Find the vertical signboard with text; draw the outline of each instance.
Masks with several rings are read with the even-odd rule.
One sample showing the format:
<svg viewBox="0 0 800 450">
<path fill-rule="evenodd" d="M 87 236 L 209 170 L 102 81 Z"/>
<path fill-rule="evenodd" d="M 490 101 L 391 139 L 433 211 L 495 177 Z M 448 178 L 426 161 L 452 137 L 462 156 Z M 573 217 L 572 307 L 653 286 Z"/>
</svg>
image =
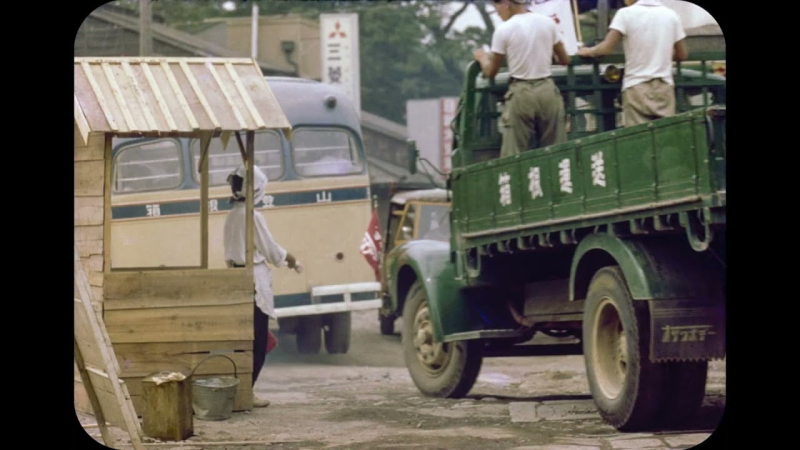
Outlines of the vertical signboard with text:
<svg viewBox="0 0 800 450">
<path fill-rule="evenodd" d="M 340 87 L 350 99 L 359 115 L 361 111 L 360 90 L 359 32 L 358 14 L 351 13 L 347 14 L 320 14 L 320 38 L 322 62 L 321 67 L 321 82 Z"/>
</svg>

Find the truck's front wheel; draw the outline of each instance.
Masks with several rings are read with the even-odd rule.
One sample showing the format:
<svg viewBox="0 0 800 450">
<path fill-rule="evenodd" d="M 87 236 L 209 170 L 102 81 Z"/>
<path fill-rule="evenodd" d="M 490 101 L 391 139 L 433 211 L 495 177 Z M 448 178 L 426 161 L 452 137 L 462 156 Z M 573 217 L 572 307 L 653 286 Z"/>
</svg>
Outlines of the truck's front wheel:
<svg viewBox="0 0 800 450">
<path fill-rule="evenodd" d="M 632 299 L 620 267 L 614 266 L 600 269 L 591 281 L 585 306 L 583 321 L 583 342 L 586 367 L 590 390 L 597 408 L 604 420 L 621 431 L 637 430 L 652 426 L 659 402 L 662 383 L 662 369 L 649 361 L 649 314 L 646 302 L 637 302 Z"/>
<path fill-rule="evenodd" d="M 402 342 L 406 365 L 415 384 L 423 394 L 436 397 L 459 398 L 467 394 L 476 381 L 482 362 L 481 342 L 475 340 L 455 342 L 434 342 L 433 325 L 427 300 L 421 284 L 418 280 L 412 285 L 404 305 L 402 325 Z"/>
</svg>

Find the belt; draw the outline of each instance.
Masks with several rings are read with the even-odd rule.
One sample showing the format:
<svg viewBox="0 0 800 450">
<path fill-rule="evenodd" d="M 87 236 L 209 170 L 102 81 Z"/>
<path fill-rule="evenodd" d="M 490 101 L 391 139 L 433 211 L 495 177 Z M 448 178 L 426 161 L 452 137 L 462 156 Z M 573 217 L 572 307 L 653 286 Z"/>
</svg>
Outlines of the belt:
<svg viewBox="0 0 800 450">
<path fill-rule="evenodd" d="M 522 79 L 511 77 L 510 79 L 511 83 L 522 82 L 531 83 L 543 81 L 549 79 L 549 77 L 540 78 L 536 79 Z"/>
</svg>

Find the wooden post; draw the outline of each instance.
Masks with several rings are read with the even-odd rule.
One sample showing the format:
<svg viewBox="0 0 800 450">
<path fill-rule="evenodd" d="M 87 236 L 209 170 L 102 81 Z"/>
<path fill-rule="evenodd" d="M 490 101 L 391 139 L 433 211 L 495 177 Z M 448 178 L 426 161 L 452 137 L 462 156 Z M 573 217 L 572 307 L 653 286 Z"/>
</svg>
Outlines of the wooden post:
<svg viewBox="0 0 800 450">
<path fill-rule="evenodd" d="M 235 135 L 238 145 L 238 146 L 243 162 L 247 162 L 247 156 L 246 151 L 239 132 L 236 132 Z"/>
<path fill-rule="evenodd" d="M 111 232 L 112 204 L 111 195 L 112 185 L 111 181 L 112 177 L 112 140 L 113 138 L 111 134 L 106 133 L 104 137 L 104 196 L 103 205 L 104 209 L 103 230 L 103 257 L 104 273 L 111 273 L 111 256 L 110 252 L 111 242 Z"/>
<path fill-rule="evenodd" d="M 572 0 L 572 5 L 575 24 L 578 42 L 582 45 L 583 41 L 582 40 L 582 34 L 580 26 L 579 14 L 579 10 L 577 4 L 577 0 Z"/>
<path fill-rule="evenodd" d="M 254 139 L 254 131 L 247 131 L 246 140 L 246 151 L 247 155 L 246 166 L 246 254 L 246 268 L 253 269 L 254 233 Z"/>
<path fill-rule="evenodd" d="M 99 400 L 94 387 L 88 374 L 85 368 L 85 363 L 76 340 L 74 338 L 74 355 L 83 384 L 88 397 L 104 442 L 106 445 L 111 446 L 114 442 L 106 426 L 106 420 Z"/>
<path fill-rule="evenodd" d="M 212 136 L 211 133 L 203 133 L 201 136 L 201 148 L 199 165 L 198 169 L 201 174 L 201 203 L 200 207 L 201 223 L 201 259 L 200 263 L 202 269 L 208 269 L 208 244 L 209 184 L 209 171 L 208 152 Z"/>
</svg>

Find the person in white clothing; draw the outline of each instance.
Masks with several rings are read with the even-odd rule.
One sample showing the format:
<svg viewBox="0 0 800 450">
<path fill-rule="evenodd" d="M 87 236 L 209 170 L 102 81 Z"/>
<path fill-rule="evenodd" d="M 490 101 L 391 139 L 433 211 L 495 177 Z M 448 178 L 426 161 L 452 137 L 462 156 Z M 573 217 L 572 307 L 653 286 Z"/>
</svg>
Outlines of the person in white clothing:
<svg viewBox="0 0 800 450">
<path fill-rule="evenodd" d="M 598 57 L 611 54 L 621 39 L 625 56 L 625 64 L 622 91 L 624 126 L 630 126 L 665 117 L 675 115 L 676 105 L 672 61 L 684 61 L 688 56 L 688 49 L 685 40 L 686 34 L 678 14 L 658 0 L 625 0 L 626 6 L 617 11 L 609 27 L 609 31 L 603 42 L 593 47 L 586 47 L 579 50 L 577 55 L 584 57 Z"/>
<path fill-rule="evenodd" d="M 254 386 L 265 362 L 269 321 L 270 317 L 275 318 L 274 301 L 272 290 L 272 273 L 267 263 L 277 267 L 287 266 L 292 270 L 296 265 L 295 258 L 275 241 L 268 228 L 267 223 L 263 215 L 254 210 L 254 282 L 255 286 L 253 365 L 252 383 Z M 230 200 L 235 205 L 226 218 L 224 226 L 224 256 L 227 267 L 244 267 L 246 260 L 246 205 L 245 188 L 246 170 L 244 164 L 228 175 L 228 182 L 231 186 L 232 196 Z M 254 175 L 254 207 L 262 200 L 267 186 L 267 178 L 256 165 L 253 169 Z M 269 406 L 269 400 L 259 398 L 254 394 L 253 404 L 257 407 Z"/>
<path fill-rule="evenodd" d="M 507 58 L 510 77 L 510 85 L 506 94 L 501 123 L 503 133 L 501 157 L 518 154 L 530 149 L 532 135 L 536 137 L 538 146 L 542 147 L 567 141 L 563 99 L 559 90 L 551 78 L 554 55 L 558 57 L 558 63 L 568 65 L 570 60 L 560 36 L 555 22 L 552 18 L 528 11 L 524 0 L 494 0 L 495 9 L 504 22 L 495 29 L 491 45 L 491 54 L 479 48 L 474 53 L 475 59 L 479 62 L 486 77 L 492 79 Z"/>
</svg>

